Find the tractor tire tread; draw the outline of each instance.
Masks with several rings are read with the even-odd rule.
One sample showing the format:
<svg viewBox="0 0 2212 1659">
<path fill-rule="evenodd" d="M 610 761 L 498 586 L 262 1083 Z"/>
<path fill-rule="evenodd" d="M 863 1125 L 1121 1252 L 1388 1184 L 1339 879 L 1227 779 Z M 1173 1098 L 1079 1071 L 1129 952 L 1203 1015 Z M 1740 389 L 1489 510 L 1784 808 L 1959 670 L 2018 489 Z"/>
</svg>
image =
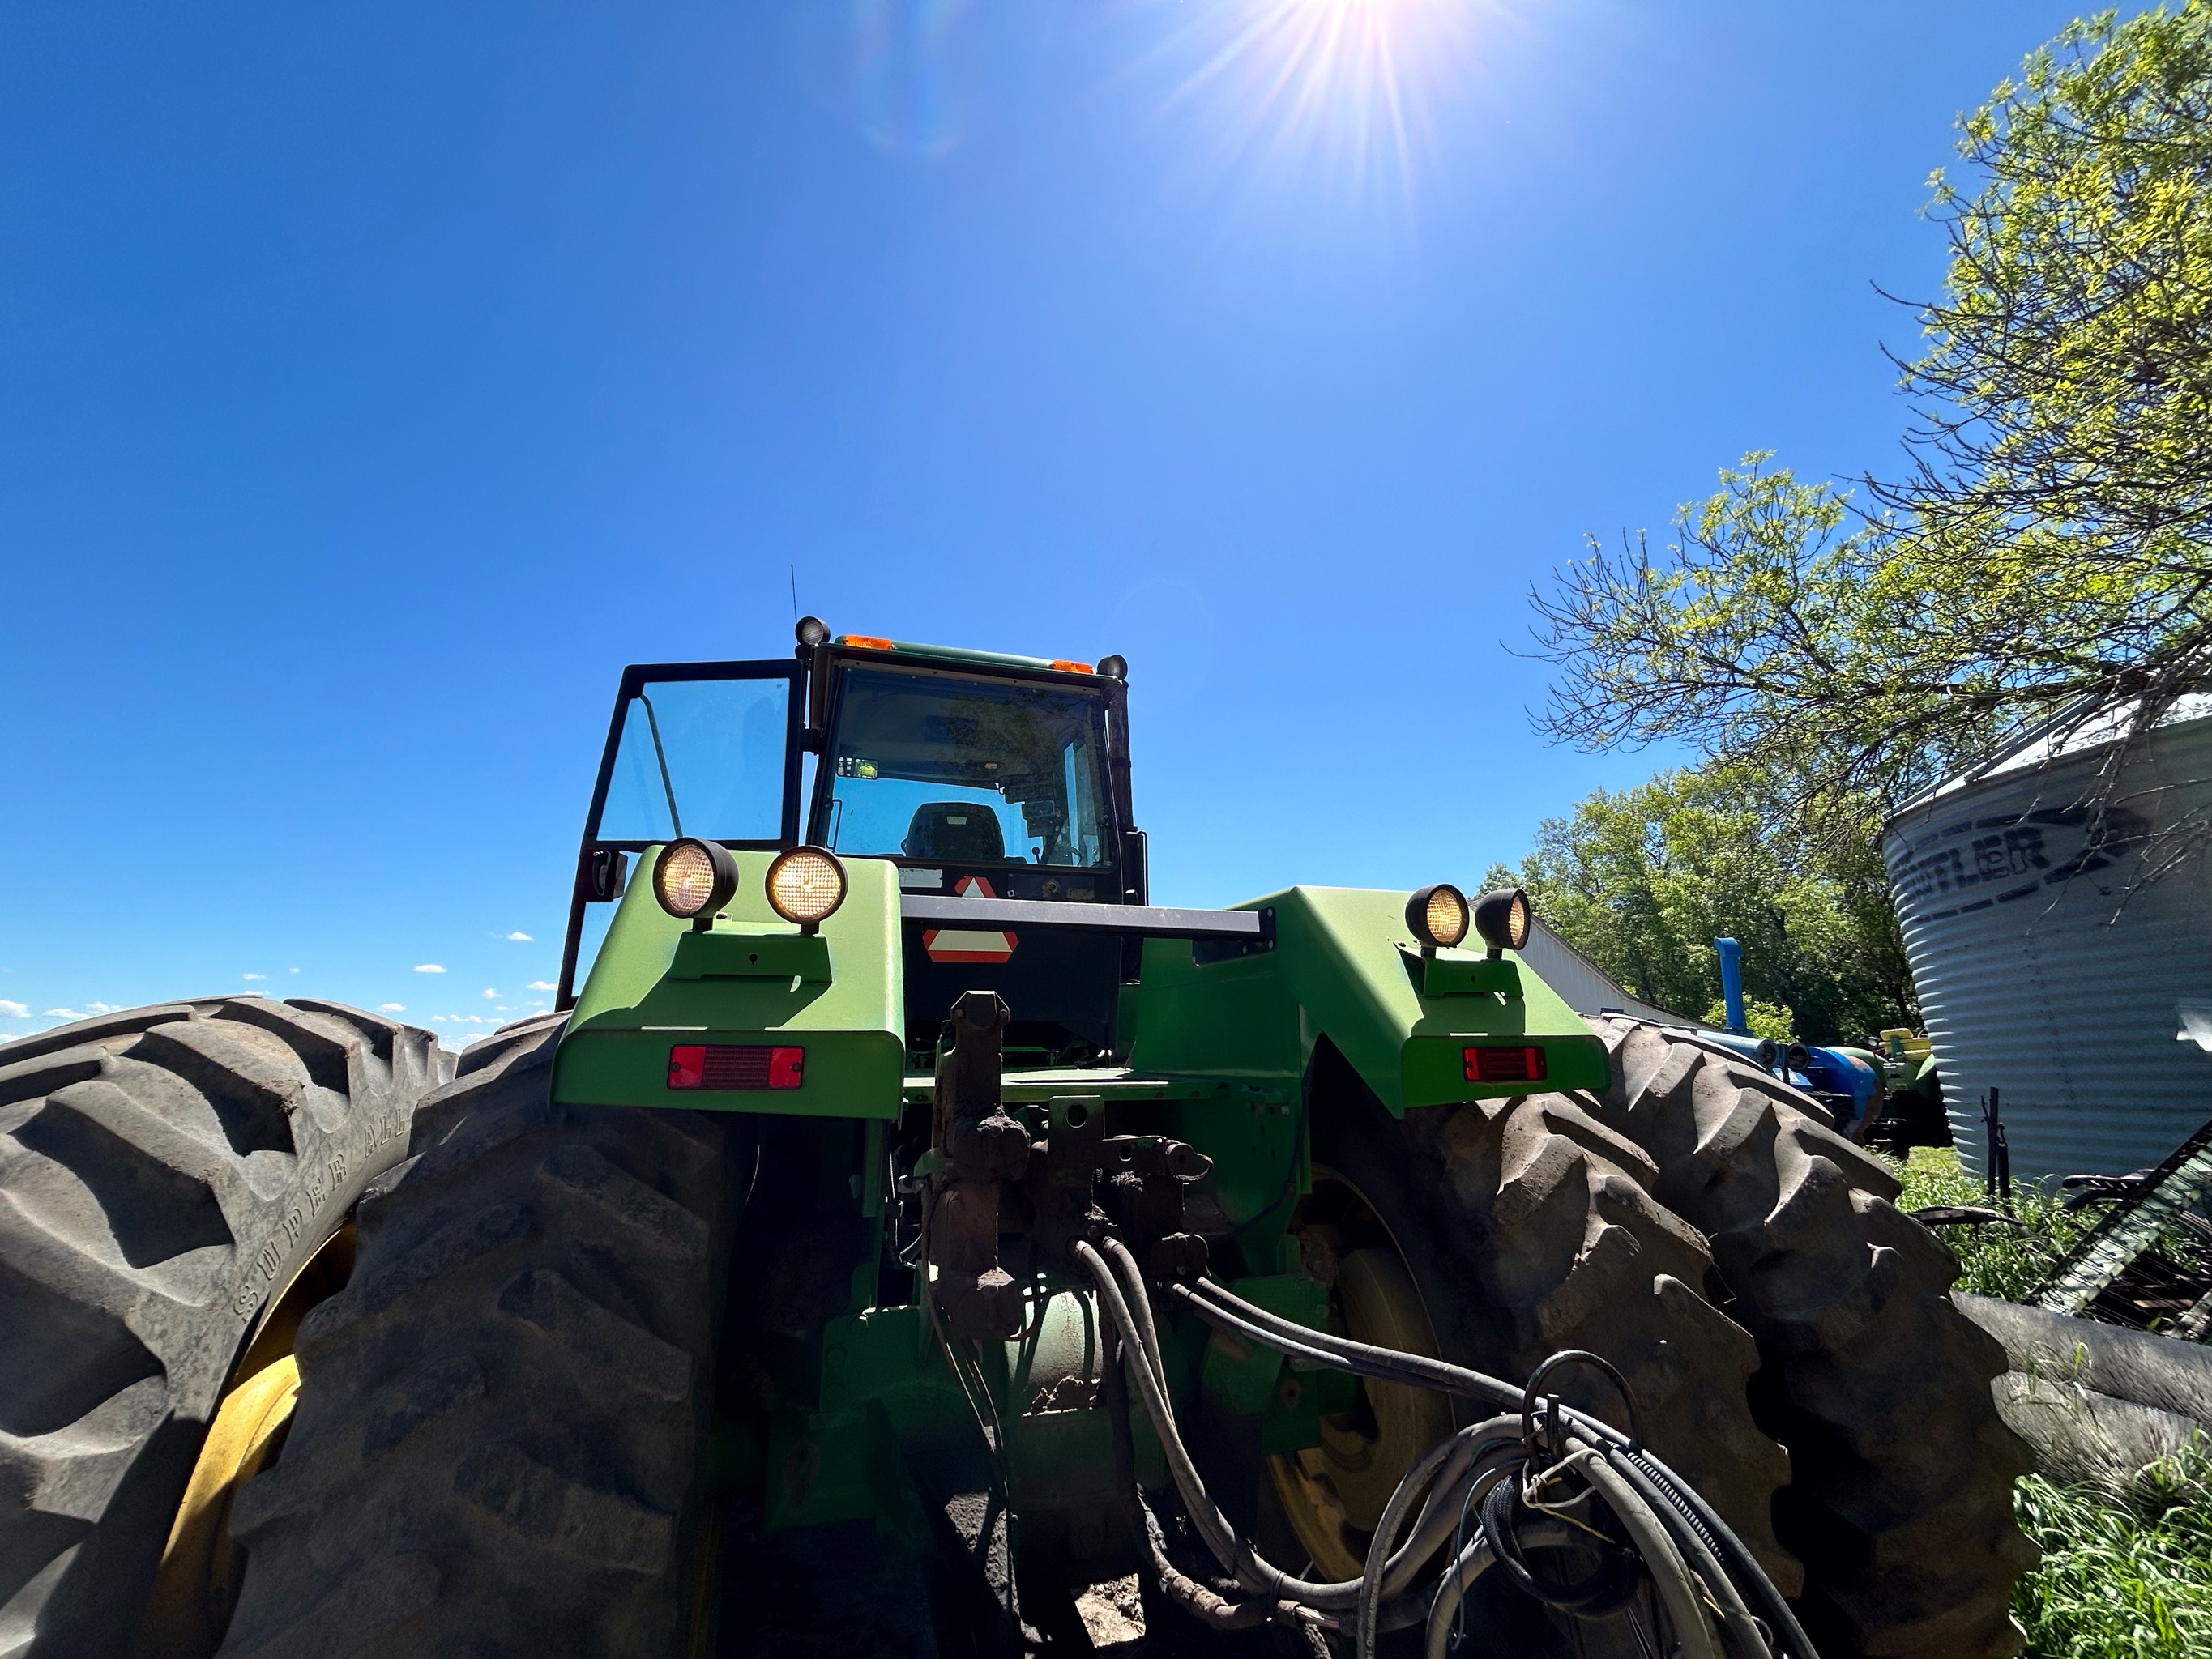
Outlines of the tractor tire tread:
<svg viewBox="0 0 2212 1659">
<path fill-rule="evenodd" d="M 246 1336 L 293 1273 L 343 1217 L 362 1185 L 400 1152 L 415 1102 L 448 1073 L 430 1033 L 331 1005 L 210 997 L 116 1012 L 0 1044 L 0 1652 L 22 1656 L 127 1650 L 185 1480 Z"/>
<path fill-rule="evenodd" d="M 1710 1304 L 1704 1290 L 1714 1267 L 1700 1236 L 1656 1203 L 1648 1189 L 1656 1172 L 1642 1152 L 1573 1103 L 1551 1096 L 1411 1109 L 1394 1128 L 1379 1103 L 1342 1069 L 1315 1113 L 1314 1158 L 1361 1188 L 1396 1188 L 1383 1215 L 1422 1291 L 1443 1354 L 1493 1375 L 1520 1380 L 1561 1349 L 1583 1348 L 1606 1357 L 1623 1372 L 1646 1441 L 1712 1501 L 1778 1582 L 1794 1589 L 1801 1570 L 1773 1535 L 1771 1498 L 1790 1479 L 1787 1454 L 1753 1422 L 1745 1388 L 1759 1361 L 1751 1338 Z M 1584 1369 L 1555 1373 L 1562 1397 L 1626 1426 L 1613 1389 Z"/>
<path fill-rule="evenodd" d="M 1898 1179 L 1874 1157 L 1833 1132 L 1818 1103 L 1742 1060 L 1644 1022 L 1601 1016 L 1590 1022 L 1613 1056 L 1613 1081 L 1604 1091 L 1570 1097 L 1647 1153 L 1660 1171 L 1656 1196 L 1706 1234 L 1728 1294 L 1725 1312 L 1754 1336 L 1763 1361 L 1753 1389 L 1760 1424 L 1790 1449 L 1794 1478 L 1777 1502 L 1778 1533 L 1809 1569 L 1800 1613 L 1824 1653 L 1910 1659 L 2006 1659 L 2021 1646 L 2008 1612 L 2013 1582 L 2037 1557 L 2014 1520 L 2011 1484 L 2030 1467 L 2025 1448 L 2001 1423 L 1989 1384 L 2007 1365 L 2002 1347 L 1956 1309 L 1948 1294 L 1958 1263 L 1941 1241 L 1893 1207 Z"/>
<path fill-rule="evenodd" d="M 456 1080 L 422 1103 L 409 1159 L 363 1201 L 354 1280 L 302 1322 L 301 1404 L 283 1455 L 240 1495 L 233 1513 L 249 1563 L 224 1659 L 281 1648 L 293 1659 L 376 1659 L 463 1650 L 483 1656 L 641 1655 L 666 1650 L 679 1617 L 676 1583 L 708 1406 L 720 1270 L 743 1196 L 731 1179 L 719 1120 L 641 1109 L 554 1107 L 550 1101 L 550 1061 L 562 1027 L 549 1019 L 471 1048 Z M 374 1629 L 320 1617 L 354 1577 L 388 1558 L 421 1560 L 426 1591 Z"/>
</svg>

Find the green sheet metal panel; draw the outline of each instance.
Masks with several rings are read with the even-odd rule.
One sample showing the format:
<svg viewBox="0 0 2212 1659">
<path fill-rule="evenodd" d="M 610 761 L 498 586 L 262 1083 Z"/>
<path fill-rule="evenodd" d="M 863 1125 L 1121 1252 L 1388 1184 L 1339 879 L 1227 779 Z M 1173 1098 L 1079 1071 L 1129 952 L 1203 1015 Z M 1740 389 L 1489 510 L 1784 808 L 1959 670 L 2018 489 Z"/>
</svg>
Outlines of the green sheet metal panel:
<svg viewBox="0 0 2212 1659">
<path fill-rule="evenodd" d="M 1511 952 L 1493 964 L 1479 951 L 1443 951 L 1431 963 L 1421 958 L 1402 917 L 1407 894 L 1384 890 L 1300 886 L 1236 906 L 1275 912 L 1274 949 L 1200 965 L 1181 941 L 1152 941 L 1146 952 L 1133 1060 L 1141 1069 L 1173 1073 L 1221 1072 L 1281 1075 L 1302 1072 L 1315 1040 L 1327 1035 L 1389 1109 L 1528 1092 L 1528 1085 L 1468 1082 L 1463 1053 L 1471 1043 L 1524 1042 L 1546 1051 L 1547 1090 L 1601 1086 L 1608 1075 L 1603 1048 L 1583 1020 Z"/>
<path fill-rule="evenodd" d="M 769 853 L 738 851 L 738 891 L 707 933 L 664 912 L 650 891 L 651 848 L 618 908 L 565 1033 L 556 1061 L 553 1097 L 562 1103 L 660 1106 L 823 1116 L 894 1119 L 900 1110 L 904 1054 L 899 900 L 892 865 L 871 858 L 845 860 L 849 890 L 842 906 L 810 938 L 774 915 L 763 893 Z M 797 1044 L 805 1049 L 801 1086 L 785 1090 L 670 1090 L 669 1048 L 676 1043 Z"/>
</svg>

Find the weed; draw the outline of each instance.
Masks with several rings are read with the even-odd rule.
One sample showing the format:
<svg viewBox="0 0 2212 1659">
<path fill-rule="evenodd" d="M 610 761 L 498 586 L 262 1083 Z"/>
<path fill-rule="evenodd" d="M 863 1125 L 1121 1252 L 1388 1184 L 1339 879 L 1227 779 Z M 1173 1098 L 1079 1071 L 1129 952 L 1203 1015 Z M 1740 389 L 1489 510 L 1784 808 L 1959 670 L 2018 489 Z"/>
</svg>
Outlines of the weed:
<svg viewBox="0 0 2212 1659">
<path fill-rule="evenodd" d="M 2030 1659 L 2198 1659 L 2212 1650 L 2212 1443 L 2200 1435 L 2191 1448 L 2149 1466 L 2127 1486 L 2057 1486 L 2033 1474 L 2020 1480 L 2015 1491 L 2015 1511 L 2023 1530 L 2043 1550 L 2043 1561 L 2014 1589 L 2014 1612 L 2027 1637 Z"/>
<path fill-rule="evenodd" d="M 1958 1288 L 1998 1299 L 2021 1300 L 2076 1241 L 2094 1226 L 2100 1212 L 2094 1209 L 2069 1213 L 2033 1186 L 2016 1186 L 2011 1208 L 2020 1227 L 1995 1224 L 1948 1227 L 1939 1231 L 1960 1262 Z M 1906 1211 L 1939 1205 L 1996 1207 L 1978 1179 L 1961 1170 L 1954 1148 L 1914 1148 L 1905 1164 L 1890 1162 L 1905 1185 L 1896 1204 Z"/>
<path fill-rule="evenodd" d="M 2017 1584 L 2013 1605 L 2032 1659 L 2199 1659 L 2212 1652 L 2212 1443 L 2200 1436 L 2188 1449 L 2148 1466 L 2126 1485 L 2059 1485 L 2031 1474 L 2016 1484 L 2014 1503 L 2019 1524 L 2044 1553 L 2041 1565 Z M 2098 1209 L 2069 1213 L 2033 1186 L 2017 1187 L 2011 1208 L 2020 1227 L 1988 1223 L 1941 1230 L 1960 1263 L 1959 1288 L 2006 1300 L 2020 1300 L 2096 1221 Z M 1918 1148 L 1896 1170 L 1905 1187 L 1896 1202 L 1906 1210 L 1936 1205 L 1995 1206 L 1978 1180 L 1960 1170 L 1954 1149 Z"/>
</svg>

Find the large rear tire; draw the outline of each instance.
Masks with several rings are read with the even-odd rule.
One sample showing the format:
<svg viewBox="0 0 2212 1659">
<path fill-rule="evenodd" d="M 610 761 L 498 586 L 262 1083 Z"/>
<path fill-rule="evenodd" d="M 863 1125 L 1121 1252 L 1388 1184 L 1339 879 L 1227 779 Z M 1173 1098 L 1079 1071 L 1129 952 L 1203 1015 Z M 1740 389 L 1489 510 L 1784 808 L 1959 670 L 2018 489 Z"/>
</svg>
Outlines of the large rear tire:
<svg viewBox="0 0 2212 1659">
<path fill-rule="evenodd" d="M 1793 1479 L 1777 1500 L 1777 1533 L 1809 1570 L 1800 1614 L 1824 1656 L 1876 1655 L 1906 1659 L 2002 1659 L 2021 1646 L 2008 1611 L 2013 1583 L 2038 1557 L 2014 1521 L 2013 1482 L 2031 1468 L 2027 1449 L 1999 1419 L 1990 1382 L 2008 1366 L 2002 1346 L 1960 1313 L 1948 1297 L 1958 1262 L 1932 1233 L 1893 1206 L 1899 1183 L 1877 1160 L 1829 1129 L 1816 1103 L 1726 1051 L 1638 1021 L 1610 1018 L 1592 1021 L 1613 1054 L 1613 1081 L 1602 1095 L 1547 1097 L 1591 1115 L 1643 1150 L 1659 1173 L 1652 1194 L 1705 1234 L 1728 1293 L 1727 1314 L 1756 1337 L 1761 1362 L 1751 1396 L 1759 1424 L 1790 1450 Z"/>
<path fill-rule="evenodd" d="M 245 1586 L 223 1656 L 304 1659 L 668 1655 L 688 1617 L 685 1565 L 701 1557 L 691 1534 L 725 1261 L 744 1191 L 741 1129 L 709 1113 L 552 1107 L 550 1065 L 562 1025 L 555 1018 L 469 1050 L 461 1077 L 421 1108 L 410 1162 L 366 1195 L 359 1214 L 359 1260 L 349 1287 L 308 1317 L 298 1339 L 301 1402 L 284 1453 L 234 1504 L 233 1528 L 249 1553 Z"/>
<path fill-rule="evenodd" d="M 128 1654 L 203 1443 L 250 1335 L 264 1333 L 285 1291 L 342 1225 L 361 1189 L 403 1153 L 413 1106 L 447 1066 L 429 1033 L 331 1003 L 238 998 L 173 1003 L 103 1016 L 0 1045 L 0 1656 Z M 188 1644 L 223 1586 L 206 1583 L 181 1598 Z M 261 1447 L 282 1427 L 265 1401 L 253 1436 Z M 226 1492 L 201 1493 L 217 1510 Z"/>
<path fill-rule="evenodd" d="M 1314 1190 L 1295 1222 L 1309 1268 L 1331 1283 L 1337 1319 L 1355 1334 L 1419 1349 L 1517 1382 L 1559 1350 L 1583 1348 L 1607 1358 L 1625 1375 L 1646 1442 L 1711 1501 L 1787 1593 L 1798 1589 L 1802 1571 L 1773 1535 L 1771 1496 L 1790 1479 L 1787 1455 L 1753 1421 L 1746 1386 L 1759 1361 L 1752 1339 L 1706 1299 L 1715 1266 L 1701 1237 L 1650 1196 L 1657 1172 L 1648 1158 L 1580 1105 L 1559 1096 L 1419 1109 L 1395 1119 L 1329 1048 L 1317 1059 L 1310 1099 Z M 1343 1415 L 1317 1449 L 1273 1460 L 1273 1499 L 1322 1572 L 1340 1573 L 1365 1553 L 1367 1531 L 1403 1469 L 1450 1420 L 1450 1407 L 1415 1390 L 1364 1384 L 1364 1409 Z M 1551 1384 L 1572 1402 L 1621 1422 L 1618 1400 L 1587 1370 L 1566 1370 Z M 1391 1290 L 1396 1262 L 1419 1297 L 1419 1310 Z"/>
</svg>

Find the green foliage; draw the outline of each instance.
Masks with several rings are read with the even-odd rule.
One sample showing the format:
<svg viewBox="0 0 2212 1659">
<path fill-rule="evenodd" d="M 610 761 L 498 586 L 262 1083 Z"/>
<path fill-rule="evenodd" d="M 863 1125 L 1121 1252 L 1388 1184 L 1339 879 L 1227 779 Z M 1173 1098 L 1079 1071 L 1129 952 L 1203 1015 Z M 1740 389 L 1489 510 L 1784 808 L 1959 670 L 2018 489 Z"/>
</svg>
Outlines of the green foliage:
<svg viewBox="0 0 2212 1659">
<path fill-rule="evenodd" d="M 2201 1437 L 2191 1449 L 2149 1466 L 2126 1486 L 2057 1485 L 2032 1474 L 2019 1481 L 2014 1497 L 2018 1522 L 2044 1553 L 2041 1566 L 2023 1577 L 2014 1591 L 2014 1614 L 2026 1632 L 2029 1659 L 2180 1659 L 2212 1651 L 2212 1449 Z M 2094 1212 L 2070 1215 L 2031 1188 L 2017 1188 L 2013 1206 L 2021 1229 L 1988 1224 L 1942 1230 L 1960 1262 L 1960 1288 L 2001 1299 L 2019 1300 L 2094 1223 Z M 1899 1207 L 1990 1204 L 1979 1182 L 1961 1170 L 1953 1149 L 1918 1148 L 1894 1169 L 1903 1182 Z"/>
<path fill-rule="evenodd" d="M 1893 491 L 1943 545 L 2034 544 L 2038 564 L 2054 556 L 2085 577 L 2094 566 L 2112 580 L 2094 601 L 2146 621 L 2203 592 L 2212 517 L 2212 6 L 2192 1 L 2124 21 L 2111 10 L 2073 23 L 1962 122 L 1961 154 L 1981 177 L 1972 195 L 1936 173 L 1931 212 L 1946 226 L 1953 250 L 1945 298 L 1924 309 L 1929 349 L 1907 373 L 1927 411 L 1914 439 L 1924 462 L 1921 477 Z"/>
<path fill-rule="evenodd" d="M 1708 769 L 1669 771 L 1626 792 L 1600 791 L 1577 804 L 1571 817 L 1546 819 L 1520 869 L 1493 868 L 1490 884 L 1522 884 L 1547 922 L 1638 997 L 1691 1017 L 1716 1005 L 1721 993 L 1714 938 L 1732 935 L 1741 942 L 1747 996 L 1766 1007 L 1769 1018 L 1810 1042 L 1862 1042 L 1881 1027 L 1913 1022 L 1909 977 L 1870 820 L 1861 816 L 1850 834 L 1814 841 L 1778 824 L 1770 789 L 1750 775 Z"/>
<path fill-rule="evenodd" d="M 1796 1036 L 1792 1009 L 1747 995 L 1744 998 L 1746 1026 L 1750 1036 L 1786 1043 Z M 1724 1000 L 1716 999 L 1702 1015 L 1705 1025 L 1725 1030 L 1726 1012 Z"/>
<path fill-rule="evenodd" d="M 2021 1301 L 2098 1218 L 2096 1211 L 2069 1212 L 2031 1186 L 2016 1186 L 2011 1212 L 2022 1225 L 2017 1228 L 1992 1224 L 1942 1229 L 1941 1234 L 1960 1261 L 1958 1288 L 1998 1299 Z M 1914 1148 L 1905 1164 L 1890 1160 L 1905 1188 L 1895 1201 L 1900 1209 L 1911 1210 L 1936 1206 L 1994 1206 L 1979 1180 L 1961 1170 L 1954 1148 Z"/>
<path fill-rule="evenodd" d="M 2078 720 L 2116 697 L 2136 697 L 2143 723 L 2212 668 L 2212 0 L 2191 0 L 2179 9 L 2076 23 L 1962 122 L 1961 151 L 1979 186 L 1971 193 L 1939 173 L 1932 210 L 1952 243 L 1945 295 L 1921 309 L 1928 349 L 1905 373 L 1917 403 L 1910 477 L 1872 486 L 1871 510 L 1752 453 L 1704 503 L 1679 511 L 1673 544 L 1656 551 L 1642 536 L 1570 565 L 1538 603 L 1540 641 L 1560 671 L 1544 727 L 1593 748 L 1677 739 L 1789 781 L 1784 806 L 1819 823 L 1839 793 L 1892 805 L 1997 736 L 2045 716 Z"/>
<path fill-rule="evenodd" d="M 2212 1447 L 2199 1435 L 2190 1449 L 2151 1465 L 2126 1486 L 2057 1486 L 2033 1474 L 2019 1481 L 2014 1511 L 2024 1532 L 2044 1553 L 2040 1566 L 2023 1577 L 2014 1591 L 2014 1613 L 2026 1634 L 2030 1659 L 2187 1659 L 2212 1650 Z"/>
</svg>

